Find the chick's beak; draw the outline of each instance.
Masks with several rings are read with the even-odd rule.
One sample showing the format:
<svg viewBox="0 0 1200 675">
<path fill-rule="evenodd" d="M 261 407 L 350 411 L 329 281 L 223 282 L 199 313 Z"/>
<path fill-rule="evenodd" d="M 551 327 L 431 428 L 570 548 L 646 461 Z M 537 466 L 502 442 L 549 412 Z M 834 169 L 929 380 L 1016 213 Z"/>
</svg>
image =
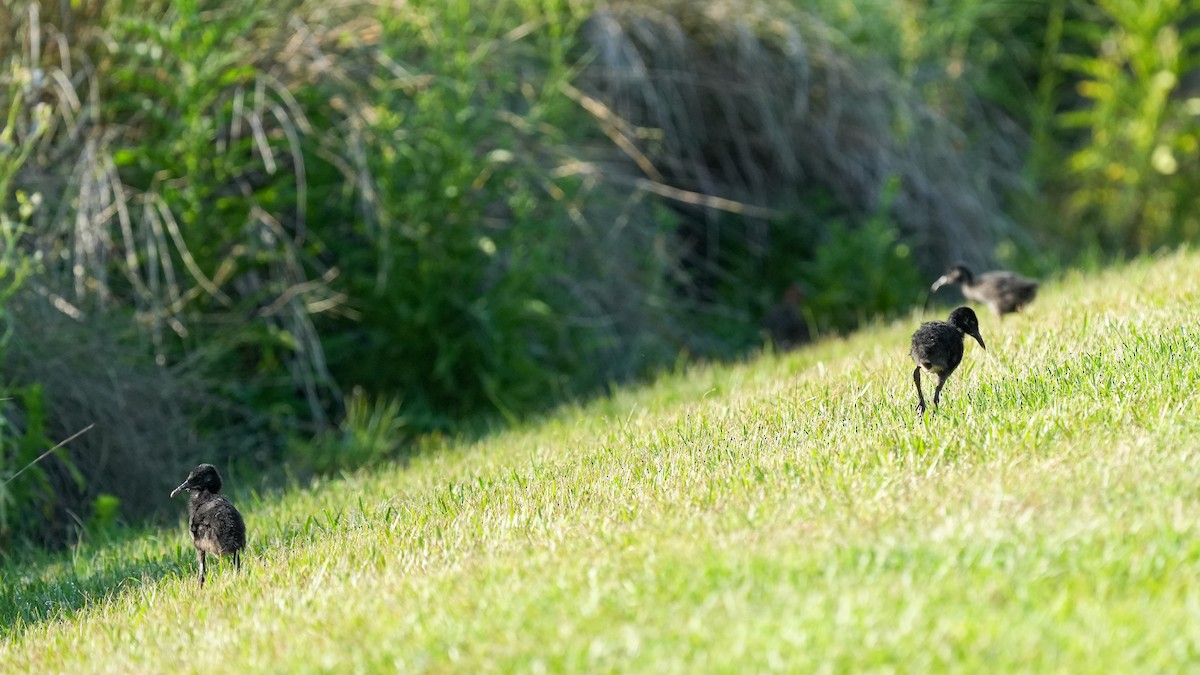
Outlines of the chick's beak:
<svg viewBox="0 0 1200 675">
<path fill-rule="evenodd" d="M 170 498 L 173 498 L 182 491 L 189 489 L 193 487 L 186 481 L 180 485 L 176 488 L 170 493 Z"/>
<path fill-rule="evenodd" d="M 949 277 L 944 275 L 941 277 L 932 284 L 931 289 L 932 292 L 936 292 L 939 288 L 946 284 L 950 282 Z"/>
<path fill-rule="evenodd" d="M 971 333 L 972 337 L 979 343 L 982 348 L 986 351 L 986 346 L 984 343 L 984 341 L 979 332 Z"/>
</svg>

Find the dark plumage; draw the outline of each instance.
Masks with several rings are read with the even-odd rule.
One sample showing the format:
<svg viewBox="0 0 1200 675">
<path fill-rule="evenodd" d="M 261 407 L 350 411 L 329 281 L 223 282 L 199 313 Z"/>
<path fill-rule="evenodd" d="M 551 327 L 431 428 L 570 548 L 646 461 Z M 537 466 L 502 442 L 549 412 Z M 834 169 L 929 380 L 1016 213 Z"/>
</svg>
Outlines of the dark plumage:
<svg viewBox="0 0 1200 675">
<path fill-rule="evenodd" d="M 803 289 L 794 283 L 786 290 L 782 301 L 769 309 L 762 321 L 762 327 L 778 350 L 788 350 L 810 341 L 810 333 L 808 324 L 800 310 L 804 297 Z"/>
<path fill-rule="evenodd" d="M 181 491 L 191 491 L 188 505 L 190 530 L 200 563 L 200 586 L 204 586 L 206 574 L 206 554 L 219 556 L 232 555 L 235 566 L 240 571 L 240 554 L 246 543 L 246 529 L 241 515 L 227 497 L 219 494 L 223 483 L 217 470 L 212 464 L 200 464 L 191 471 L 184 483 L 171 492 L 170 498 L 174 498 Z"/>
<path fill-rule="evenodd" d="M 1019 311 L 1035 298 L 1039 283 L 1008 271 L 996 271 L 984 273 L 976 277 L 963 264 L 957 264 L 931 285 L 931 291 L 936 291 L 944 285 L 956 283 L 961 284 L 963 296 L 969 300 L 986 304 L 999 316 L 1005 314 Z"/>
<path fill-rule="evenodd" d="M 930 373 L 937 379 L 933 400 L 934 408 L 938 406 L 942 387 L 961 362 L 964 352 L 964 340 L 966 335 L 970 335 L 986 350 L 985 344 L 980 334 L 976 313 L 968 307 L 959 307 L 952 312 L 946 322 L 936 321 L 923 323 L 912 336 L 910 354 L 917 366 L 912 373 L 917 390 L 919 402 L 916 409 L 919 415 L 925 412 L 926 407 L 921 384 L 920 374 L 922 370 Z"/>
</svg>

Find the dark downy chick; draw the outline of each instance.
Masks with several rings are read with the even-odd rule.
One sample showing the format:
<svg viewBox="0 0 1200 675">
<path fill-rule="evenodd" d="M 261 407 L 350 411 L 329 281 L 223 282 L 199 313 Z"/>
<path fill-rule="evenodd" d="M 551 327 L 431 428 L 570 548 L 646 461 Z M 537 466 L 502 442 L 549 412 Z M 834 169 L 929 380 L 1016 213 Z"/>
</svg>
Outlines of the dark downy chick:
<svg viewBox="0 0 1200 675">
<path fill-rule="evenodd" d="M 799 285 L 793 284 L 785 291 L 782 301 L 769 309 L 762 321 L 762 327 L 769 337 L 775 348 L 782 351 L 797 347 L 810 341 L 811 337 L 808 324 L 800 309 L 804 301 L 804 291 Z"/>
<path fill-rule="evenodd" d="M 979 326 L 976 314 L 969 307 L 960 307 L 952 311 L 947 321 L 936 321 L 923 323 L 912 336 L 910 354 L 917 366 L 912 373 L 918 394 L 917 414 L 923 414 L 926 409 L 920 374 L 923 370 L 933 375 L 937 381 L 932 403 L 936 409 L 939 403 L 940 393 L 947 380 L 962 361 L 965 335 L 971 335 L 986 351 L 986 347 L 979 331 Z"/>
<path fill-rule="evenodd" d="M 956 264 L 931 286 L 931 291 L 936 291 L 944 285 L 958 283 L 966 299 L 988 305 L 998 316 L 1019 311 L 1034 300 L 1038 287 L 1038 282 L 1007 271 L 996 271 L 984 273 L 976 277 L 963 264 Z"/>
<path fill-rule="evenodd" d="M 212 464 L 200 464 L 191 471 L 184 483 L 171 492 L 170 497 L 174 498 L 181 491 L 191 491 L 188 505 L 190 530 L 200 563 L 200 586 L 204 586 L 206 575 L 206 555 L 211 554 L 222 557 L 232 555 L 235 566 L 240 571 L 240 554 L 246 543 L 246 531 L 243 518 L 227 497 L 219 494 L 222 486 L 221 476 Z"/>
</svg>

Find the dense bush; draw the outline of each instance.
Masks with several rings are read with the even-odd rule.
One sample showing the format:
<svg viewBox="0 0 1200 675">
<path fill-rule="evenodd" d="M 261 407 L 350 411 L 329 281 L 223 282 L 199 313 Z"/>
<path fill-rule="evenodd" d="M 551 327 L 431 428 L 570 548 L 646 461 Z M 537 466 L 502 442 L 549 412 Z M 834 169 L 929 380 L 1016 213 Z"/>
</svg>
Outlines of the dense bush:
<svg viewBox="0 0 1200 675">
<path fill-rule="evenodd" d="M 560 89 L 568 77 L 565 33 L 573 32 L 573 20 L 566 7 L 550 1 L 481 16 L 467 1 L 402 7 L 381 17 L 379 54 L 385 64 L 369 75 L 380 80 L 368 109 L 357 112 L 367 152 L 364 169 L 369 179 L 367 216 L 352 237 L 326 235 L 330 253 L 344 269 L 354 270 L 344 286 L 360 310 L 355 318 L 328 324 L 330 367 L 340 381 L 366 386 L 374 392 L 398 391 L 417 414 L 454 418 L 491 408 L 507 413 L 522 412 L 573 391 L 577 380 L 594 380 L 597 372 L 586 360 L 597 351 L 573 322 L 572 286 L 583 281 L 565 269 L 581 227 L 569 219 L 579 180 L 549 175 L 559 165 L 571 161 L 561 144 L 579 117 Z M 559 33 L 541 30 L 518 38 L 508 34 L 526 24 L 549 20 Z M 397 81 L 393 69 L 428 73 L 415 81 Z M 424 27 L 428 23 L 459 26 L 459 31 L 432 34 Z"/>
</svg>

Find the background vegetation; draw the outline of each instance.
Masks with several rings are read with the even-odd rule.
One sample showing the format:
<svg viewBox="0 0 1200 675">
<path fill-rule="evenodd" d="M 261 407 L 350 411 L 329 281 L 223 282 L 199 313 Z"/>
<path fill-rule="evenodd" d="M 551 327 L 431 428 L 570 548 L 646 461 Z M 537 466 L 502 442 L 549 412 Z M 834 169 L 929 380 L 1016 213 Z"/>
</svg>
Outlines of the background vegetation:
<svg viewBox="0 0 1200 675">
<path fill-rule="evenodd" d="M 952 260 L 1047 275 L 1063 264 L 1135 254 L 1192 240 L 1200 233 L 1196 204 L 1197 125 L 1195 1 L 799 2 L 780 0 L 545 0 L 237 3 L 228 1 L 86 0 L 63 4 L 0 0 L 0 311 L 4 381 L 0 413 L 0 545 L 81 537 L 118 519 L 148 515 L 196 456 L 219 462 L 239 478 L 353 468 L 439 443 L 442 434 L 473 434 L 695 359 L 734 358 L 762 344 L 758 320 L 793 282 L 806 288 L 806 320 L 819 333 L 836 333 L 923 302 L 928 281 Z M 95 421 L 98 430 L 6 483 L 46 447 Z"/>
</svg>

